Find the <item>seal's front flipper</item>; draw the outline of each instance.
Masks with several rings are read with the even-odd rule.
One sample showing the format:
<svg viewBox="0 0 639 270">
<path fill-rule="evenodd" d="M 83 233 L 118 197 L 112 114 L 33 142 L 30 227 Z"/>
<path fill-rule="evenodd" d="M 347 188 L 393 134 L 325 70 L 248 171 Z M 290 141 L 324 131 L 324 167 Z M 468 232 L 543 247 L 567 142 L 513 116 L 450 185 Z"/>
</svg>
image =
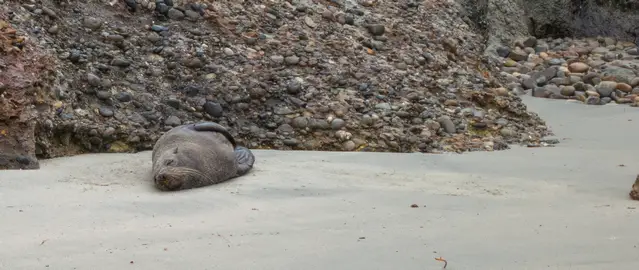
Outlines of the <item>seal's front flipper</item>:
<svg viewBox="0 0 639 270">
<path fill-rule="evenodd" d="M 253 153 L 248 148 L 240 146 L 237 146 L 234 151 L 238 165 L 238 169 L 237 176 L 241 176 L 247 173 L 251 170 L 253 166 L 255 161 L 255 157 Z"/>
<path fill-rule="evenodd" d="M 224 136 L 230 141 L 234 148 L 236 147 L 236 143 L 234 139 L 227 129 L 223 126 L 214 122 L 199 122 L 201 123 L 197 123 L 193 124 L 193 129 L 197 131 L 205 131 L 218 132 L 222 134 Z"/>
</svg>

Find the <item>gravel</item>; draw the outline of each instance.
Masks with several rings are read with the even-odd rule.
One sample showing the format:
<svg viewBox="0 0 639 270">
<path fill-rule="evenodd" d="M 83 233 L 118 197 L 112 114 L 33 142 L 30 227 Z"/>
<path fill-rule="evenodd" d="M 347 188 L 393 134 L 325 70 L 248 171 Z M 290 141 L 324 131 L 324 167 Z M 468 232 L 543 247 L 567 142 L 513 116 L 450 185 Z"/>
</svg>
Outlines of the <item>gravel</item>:
<svg viewBox="0 0 639 270">
<path fill-rule="evenodd" d="M 508 55 L 504 60 L 502 70 L 502 77 L 508 77 L 512 78 L 513 83 L 509 84 L 511 90 L 520 94 L 524 94 L 528 92 L 535 97 L 576 100 L 588 105 L 615 105 L 624 104 L 634 107 L 639 106 L 639 57 L 633 54 L 637 49 L 637 44 L 631 41 L 617 40 L 612 38 L 597 37 L 593 38 L 573 39 L 568 38 L 544 39 L 537 41 L 549 50 L 526 55 L 527 61 L 517 61 L 520 55 Z M 527 91 L 518 91 L 523 88 Z M 527 48 L 516 48 L 522 50 Z"/>
</svg>

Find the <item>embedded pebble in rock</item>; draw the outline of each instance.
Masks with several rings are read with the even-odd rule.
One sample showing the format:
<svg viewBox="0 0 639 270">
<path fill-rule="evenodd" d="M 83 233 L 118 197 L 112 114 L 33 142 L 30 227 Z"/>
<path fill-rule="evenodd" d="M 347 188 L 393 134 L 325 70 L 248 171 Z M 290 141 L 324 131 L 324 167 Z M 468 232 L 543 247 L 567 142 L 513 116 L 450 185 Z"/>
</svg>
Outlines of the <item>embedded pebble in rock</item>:
<svg viewBox="0 0 639 270">
<path fill-rule="evenodd" d="M 114 115 L 114 111 L 112 109 L 105 107 L 100 107 L 98 110 L 100 115 L 104 116 L 105 117 L 110 117 Z"/>
<path fill-rule="evenodd" d="M 450 117 L 444 116 L 446 117 L 441 117 L 437 120 L 442 127 L 443 127 L 444 131 L 450 134 L 452 134 L 456 133 L 456 128 Z"/>
<path fill-rule="evenodd" d="M 93 17 L 85 17 L 83 23 L 85 28 L 86 27 L 90 29 L 95 30 L 96 30 L 102 26 L 102 22 L 97 18 Z"/>
<path fill-rule="evenodd" d="M 182 124 L 181 120 L 176 116 L 169 116 L 164 122 L 165 125 L 170 126 L 178 126 Z"/>
<path fill-rule="evenodd" d="M 368 26 L 368 29 L 371 34 L 377 36 L 383 35 L 385 33 L 385 29 L 384 25 L 378 24 L 375 24 Z"/>
<path fill-rule="evenodd" d="M 96 95 L 98 99 L 104 100 L 108 99 L 112 96 L 111 92 L 107 91 L 98 91 Z"/>
<path fill-rule="evenodd" d="M 309 122 L 307 117 L 297 117 L 293 119 L 291 123 L 292 126 L 299 129 L 303 129 L 307 127 Z"/>
<path fill-rule="evenodd" d="M 218 103 L 212 102 L 206 102 L 204 105 L 204 111 L 211 116 L 216 117 L 221 117 L 223 114 L 223 110 L 222 106 Z"/>
<path fill-rule="evenodd" d="M 289 56 L 285 58 L 285 62 L 290 65 L 294 65 L 298 64 L 300 60 L 298 56 L 292 55 L 294 56 Z"/>
<path fill-rule="evenodd" d="M 116 58 L 111 61 L 111 65 L 121 67 L 128 67 L 131 63 L 131 62 L 125 59 L 121 58 Z"/>
<path fill-rule="evenodd" d="M 336 130 L 343 128 L 345 125 L 346 124 L 344 120 L 337 118 L 336 118 L 331 121 L 331 129 Z"/>
<path fill-rule="evenodd" d="M 185 16 L 185 14 L 181 11 L 177 9 L 170 9 L 168 12 L 168 17 L 173 20 L 180 20 L 184 18 Z"/>
<path fill-rule="evenodd" d="M 55 25 L 51 26 L 51 27 L 47 29 L 47 32 L 51 34 L 57 34 L 59 30 L 59 27 L 56 25 Z"/>
<path fill-rule="evenodd" d="M 87 73 L 87 80 L 89 84 L 89 85 L 94 86 L 98 86 L 102 83 L 100 83 L 100 78 L 97 76 L 93 74 L 89 73 L 88 75 Z"/>
<path fill-rule="evenodd" d="M 304 18 L 304 20 L 307 26 L 311 27 L 312 28 L 316 28 L 317 26 L 317 25 L 313 20 L 312 18 L 307 16 L 307 17 Z"/>
<path fill-rule="evenodd" d="M 391 105 L 387 103 L 379 103 L 374 107 L 377 109 L 384 110 L 386 111 L 391 110 Z"/>
<path fill-rule="evenodd" d="M 349 140 L 343 143 L 343 150 L 346 151 L 352 151 L 358 146 L 351 140 Z"/>
<path fill-rule="evenodd" d="M 191 21 L 195 21 L 199 20 L 201 16 L 200 15 L 198 12 L 191 10 L 188 10 L 184 11 L 185 16 L 186 14 L 187 19 Z"/>
<path fill-rule="evenodd" d="M 270 58 L 274 63 L 281 64 L 284 62 L 284 56 L 278 55 L 274 55 L 270 57 Z"/>
<path fill-rule="evenodd" d="M 515 137 L 517 134 L 517 132 L 512 129 L 508 128 L 502 128 L 500 131 L 501 135 L 506 138 Z"/>
<path fill-rule="evenodd" d="M 298 145 L 299 143 L 300 142 L 296 139 L 294 138 L 291 138 L 283 140 L 283 144 L 287 146 L 293 147 Z"/>
<path fill-rule="evenodd" d="M 133 99 L 131 94 L 127 92 L 121 92 L 116 95 L 116 99 L 121 102 L 128 102 L 132 100 Z"/>
<path fill-rule="evenodd" d="M 291 94 L 295 94 L 300 92 L 302 88 L 302 81 L 300 78 L 296 78 L 294 79 L 288 83 L 287 88 L 288 92 Z"/>
<path fill-rule="evenodd" d="M 62 156 L 79 152 L 128 152 L 151 149 L 155 140 L 171 127 L 202 121 L 214 121 L 226 127 L 241 144 L 252 148 L 433 153 L 501 150 L 504 144 L 534 144 L 550 132 L 538 115 L 527 110 L 517 95 L 530 94 L 556 98 L 590 99 L 590 103 L 623 102 L 634 104 L 639 91 L 639 74 L 634 74 L 632 48 L 614 46 L 577 51 L 573 48 L 590 48 L 578 40 L 523 39 L 514 47 L 499 47 L 499 55 L 505 57 L 498 68 L 483 60 L 484 37 L 467 22 L 461 6 L 435 1 L 272 1 L 265 3 L 246 1 L 180 1 L 172 0 L 73 1 L 71 6 L 38 1 L 4 1 L 0 8 L 12 17 L 10 25 L 25 35 L 30 50 L 38 50 L 58 61 L 43 62 L 51 66 L 52 75 L 42 76 L 43 100 L 52 110 L 40 113 L 36 119 L 39 125 L 51 127 L 36 134 L 45 157 Z M 622 76 L 607 97 L 598 93 L 595 85 Z M 598 57 L 576 58 L 598 50 Z"/>
</svg>

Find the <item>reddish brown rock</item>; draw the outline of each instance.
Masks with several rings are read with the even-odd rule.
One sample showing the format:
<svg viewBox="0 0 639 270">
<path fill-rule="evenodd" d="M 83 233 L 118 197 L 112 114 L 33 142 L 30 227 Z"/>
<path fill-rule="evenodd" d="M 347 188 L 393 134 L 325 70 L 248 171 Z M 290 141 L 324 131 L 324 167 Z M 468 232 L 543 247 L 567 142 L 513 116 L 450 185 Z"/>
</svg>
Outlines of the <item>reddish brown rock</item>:
<svg viewBox="0 0 639 270">
<path fill-rule="evenodd" d="M 35 140 L 36 112 L 35 108 L 37 97 L 43 102 L 43 90 L 48 84 L 43 81 L 52 69 L 50 58 L 46 58 L 43 53 L 30 44 L 26 43 L 22 37 L 4 21 L 4 17 L 0 16 L 0 55 L 0 66 L 4 68 L 0 74 L 0 84 L 2 89 L 0 95 L 0 169 L 39 169 L 39 163 L 36 157 Z"/>
<path fill-rule="evenodd" d="M 624 92 L 628 93 L 632 91 L 632 86 L 628 85 L 630 84 L 622 83 L 618 83 L 616 87 L 616 89 L 617 89 Z"/>
<path fill-rule="evenodd" d="M 586 64 L 581 62 L 574 62 L 569 65 L 568 68 L 570 72 L 579 73 L 584 73 L 588 71 L 590 67 Z"/>
</svg>

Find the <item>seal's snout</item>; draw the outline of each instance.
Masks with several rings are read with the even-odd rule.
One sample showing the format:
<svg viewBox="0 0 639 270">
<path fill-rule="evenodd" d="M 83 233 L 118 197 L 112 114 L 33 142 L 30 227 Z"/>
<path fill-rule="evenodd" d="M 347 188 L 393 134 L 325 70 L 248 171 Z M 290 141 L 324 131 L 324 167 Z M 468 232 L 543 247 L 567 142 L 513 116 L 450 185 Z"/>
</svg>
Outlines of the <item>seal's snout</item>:
<svg viewBox="0 0 639 270">
<path fill-rule="evenodd" d="M 170 190 L 172 191 L 177 190 L 181 187 L 183 183 L 182 180 L 177 178 L 176 176 L 169 173 L 159 173 L 155 178 L 155 182 L 157 186 L 161 189 Z"/>
</svg>

